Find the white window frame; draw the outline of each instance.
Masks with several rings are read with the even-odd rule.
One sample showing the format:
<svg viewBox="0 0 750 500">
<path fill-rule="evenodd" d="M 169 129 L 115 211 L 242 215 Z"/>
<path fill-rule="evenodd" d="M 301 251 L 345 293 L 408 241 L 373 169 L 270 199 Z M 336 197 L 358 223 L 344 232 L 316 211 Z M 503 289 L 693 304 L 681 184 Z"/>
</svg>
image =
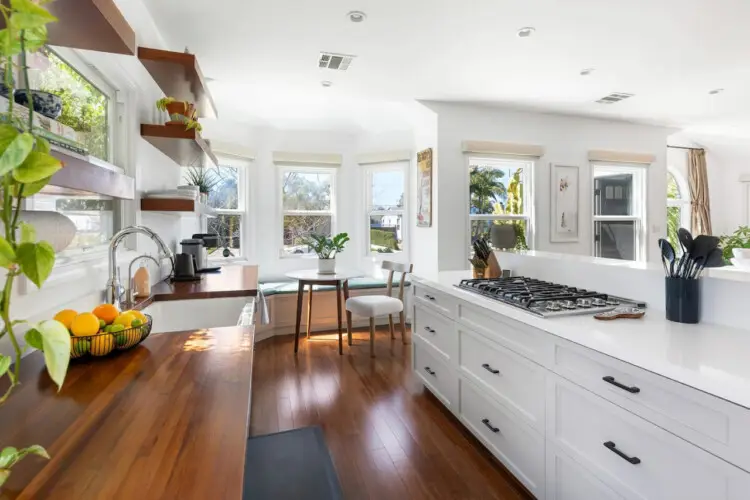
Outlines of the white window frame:
<svg viewBox="0 0 750 500">
<path fill-rule="evenodd" d="M 388 260 L 408 262 L 409 250 L 408 244 L 409 232 L 407 220 L 408 213 L 409 160 L 369 165 L 364 167 L 364 190 L 365 194 L 364 201 L 365 231 L 364 244 L 365 256 L 378 260 Z M 372 204 L 372 179 L 376 172 L 399 171 L 403 173 L 403 181 L 404 204 L 400 209 L 390 210 L 371 210 Z M 383 216 L 394 215 L 401 215 L 401 251 L 397 253 L 380 253 L 371 251 L 370 232 L 370 216 Z"/>
<path fill-rule="evenodd" d="M 530 250 L 534 249 L 536 240 L 535 236 L 534 209 L 535 203 L 533 193 L 534 172 L 537 158 L 508 156 L 502 155 L 465 155 L 465 173 L 466 185 L 464 190 L 466 199 L 465 205 L 466 221 L 465 241 L 466 263 L 471 256 L 471 225 L 472 221 L 517 220 L 526 220 L 526 244 Z M 472 164 L 483 161 L 488 164 L 523 163 L 524 209 L 526 213 L 522 215 L 471 214 L 470 173 Z"/>
<path fill-rule="evenodd" d="M 247 260 L 248 250 L 247 246 L 248 242 L 246 237 L 247 231 L 246 229 L 248 216 L 247 209 L 248 205 L 247 200 L 247 180 L 248 176 L 247 169 L 254 159 L 215 151 L 218 160 L 218 167 L 229 167 L 236 168 L 238 172 L 237 182 L 238 190 L 238 209 L 213 209 L 217 215 L 235 215 L 239 216 L 240 226 L 240 246 L 238 254 L 229 258 L 209 256 L 208 263 L 215 264 L 228 263 Z M 203 232 L 207 232 L 208 220 L 204 217 L 201 223 Z M 225 161 L 224 165 L 221 160 Z"/>
<path fill-rule="evenodd" d="M 677 185 L 680 197 L 676 199 L 667 198 L 667 207 L 675 207 L 680 208 L 680 223 L 682 227 L 690 229 L 691 205 L 689 186 L 687 181 L 680 171 L 671 166 L 668 166 L 668 177 L 671 176 L 675 181 Z M 667 186 L 669 182 L 669 177 L 667 180 Z"/>
<path fill-rule="evenodd" d="M 277 206 L 277 216 L 278 226 L 277 246 L 280 259 L 318 258 L 314 253 L 304 254 L 285 254 L 284 249 L 284 217 L 288 215 L 318 215 L 331 217 L 331 234 L 335 236 L 337 225 L 337 190 L 338 172 L 339 168 L 335 167 L 323 167 L 312 165 L 297 165 L 277 164 L 277 181 L 276 192 L 278 197 Z M 329 210 L 314 211 L 284 210 L 283 205 L 283 189 L 284 175 L 290 172 L 329 174 L 331 175 L 331 205 Z"/>
<path fill-rule="evenodd" d="M 591 255 L 596 257 L 596 222 L 605 222 L 630 221 L 635 222 L 635 262 L 646 261 L 646 247 L 647 237 L 646 233 L 648 205 L 647 192 L 647 171 L 646 166 L 638 164 L 620 163 L 591 162 L 591 198 L 592 202 L 591 209 L 592 218 L 591 231 Z M 632 195 L 633 205 L 632 210 L 633 214 L 628 216 L 612 216 L 596 215 L 596 200 L 595 181 L 597 171 L 609 171 L 615 173 L 628 173 L 633 174 L 633 191 Z"/>
</svg>

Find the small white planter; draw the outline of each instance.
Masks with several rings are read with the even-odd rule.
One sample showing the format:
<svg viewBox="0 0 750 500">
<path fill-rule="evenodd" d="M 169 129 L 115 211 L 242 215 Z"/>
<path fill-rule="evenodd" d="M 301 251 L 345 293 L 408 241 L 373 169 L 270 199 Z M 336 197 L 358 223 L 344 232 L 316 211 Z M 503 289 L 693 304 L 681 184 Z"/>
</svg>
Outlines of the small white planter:
<svg viewBox="0 0 750 500">
<path fill-rule="evenodd" d="M 318 270 L 319 274 L 335 274 L 335 258 L 327 259 L 322 259 L 318 258 Z"/>
</svg>

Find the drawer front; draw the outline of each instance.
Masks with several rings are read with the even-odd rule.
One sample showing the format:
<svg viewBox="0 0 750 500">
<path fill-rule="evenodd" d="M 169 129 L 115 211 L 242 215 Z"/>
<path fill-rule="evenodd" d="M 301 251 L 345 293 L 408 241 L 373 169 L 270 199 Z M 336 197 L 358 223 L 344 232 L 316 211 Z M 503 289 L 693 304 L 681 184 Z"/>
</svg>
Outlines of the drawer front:
<svg viewBox="0 0 750 500">
<path fill-rule="evenodd" d="M 438 360 L 439 355 L 434 348 L 415 337 L 413 344 L 414 355 L 413 356 L 413 367 L 415 372 L 436 397 L 442 401 L 447 407 L 453 411 L 457 411 L 458 393 L 458 375 L 443 362 Z"/>
<path fill-rule="evenodd" d="M 578 460 L 598 477 L 625 496 L 645 499 L 716 500 L 735 500 L 741 491 L 750 491 L 750 475 L 689 443 L 588 391 L 551 374 L 548 378 L 549 397 L 554 398 L 554 408 L 548 412 L 547 437 L 566 453 Z"/>
<path fill-rule="evenodd" d="M 531 425 L 543 432 L 545 423 L 544 417 L 545 401 L 545 370 L 540 366 L 474 332 L 459 327 L 460 359 L 460 370 L 464 375 L 483 387 L 486 395 L 495 399 L 517 413 Z"/>
<path fill-rule="evenodd" d="M 432 345 L 446 361 L 456 359 L 458 340 L 453 321 L 451 321 L 424 305 L 417 305 L 415 308 L 415 316 L 413 333 L 418 336 L 427 343 Z"/>
<path fill-rule="evenodd" d="M 705 449 L 750 472 L 750 411 L 681 384 L 614 359 L 610 357 L 561 340 L 556 340 L 554 372 L 631 411 L 665 429 Z"/>
<path fill-rule="evenodd" d="M 535 497 L 541 499 L 545 498 L 544 438 L 530 427 L 520 422 L 481 395 L 471 383 L 461 380 L 461 406 L 460 418 L 464 423 L 490 450 Z"/>
<path fill-rule="evenodd" d="M 430 307 L 451 319 L 455 318 L 457 307 L 457 300 L 449 295 L 438 291 L 433 288 L 418 283 L 413 285 L 415 301 L 415 305 L 420 304 Z"/>
<path fill-rule="evenodd" d="M 558 450 L 551 442 L 546 442 L 546 449 L 546 500 L 622 500 L 626 498 L 619 494 L 597 479 L 594 475 L 568 456 Z"/>
<path fill-rule="evenodd" d="M 461 301 L 458 306 L 458 322 L 472 330 L 483 334 L 507 348 L 544 366 L 548 366 L 554 352 L 554 343 L 549 334 L 501 315 Z"/>
</svg>

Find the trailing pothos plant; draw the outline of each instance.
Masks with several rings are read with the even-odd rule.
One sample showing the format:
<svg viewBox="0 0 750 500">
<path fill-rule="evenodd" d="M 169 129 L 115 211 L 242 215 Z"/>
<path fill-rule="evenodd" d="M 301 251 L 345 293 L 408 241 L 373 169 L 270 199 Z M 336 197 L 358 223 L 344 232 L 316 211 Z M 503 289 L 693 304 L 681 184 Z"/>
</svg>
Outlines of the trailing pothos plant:
<svg viewBox="0 0 750 500">
<path fill-rule="evenodd" d="M 45 321 L 32 325 L 23 320 L 11 319 L 11 300 L 15 279 L 23 275 L 40 288 L 54 267 L 55 251 L 49 243 L 37 240 L 34 227 L 19 220 L 24 198 L 40 192 L 54 173 L 62 167 L 61 162 L 50 154 L 50 144 L 45 139 L 34 134 L 34 114 L 32 109 L 18 108 L 15 115 L 11 96 L 6 113 L 0 113 L 0 187 L 2 191 L 0 219 L 4 227 L 0 236 L 0 268 L 4 269 L 5 283 L 0 293 L 0 318 L 3 322 L 0 338 L 7 337 L 13 349 L 13 357 L 0 353 L 0 377 L 8 377 L 8 388 L 0 396 L 0 406 L 5 402 L 19 383 L 21 358 L 24 353 L 20 345 L 19 336 L 23 330 L 26 346 L 42 349 L 48 373 L 58 387 L 62 386 L 68 366 L 70 354 L 70 337 L 65 326 L 56 321 Z M 44 0 L 11 0 L 0 4 L 0 12 L 5 22 L 5 28 L 0 30 L 0 63 L 5 67 L 4 81 L 13 96 L 15 82 L 12 73 L 14 67 L 23 73 L 26 91 L 30 95 L 27 61 L 27 54 L 42 49 L 47 39 L 47 24 L 57 20 L 43 6 Z M 5 445 L 0 452 L 0 486 L 7 480 L 14 465 L 29 454 L 50 458 L 45 449 L 37 444 L 19 449 Z"/>
</svg>

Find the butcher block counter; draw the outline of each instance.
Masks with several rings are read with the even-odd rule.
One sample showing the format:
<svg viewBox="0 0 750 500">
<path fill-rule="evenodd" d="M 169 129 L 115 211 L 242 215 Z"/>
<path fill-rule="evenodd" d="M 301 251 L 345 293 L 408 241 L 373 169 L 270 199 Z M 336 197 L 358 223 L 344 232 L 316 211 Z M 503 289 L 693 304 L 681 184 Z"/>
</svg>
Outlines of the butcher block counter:
<svg viewBox="0 0 750 500">
<path fill-rule="evenodd" d="M 238 499 L 242 496 L 244 460 L 249 421 L 254 328 L 233 327 L 155 334 L 133 349 L 105 358 L 88 358 L 72 362 L 60 393 L 45 371 L 42 353 L 36 352 L 23 359 L 21 373 L 21 383 L 0 411 L 0 446 L 24 447 L 33 444 L 43 445 L 51 456 L 50 461 L 31 455 L 15 466 L 0 494 L 0 498 L 109 499 L 209 498 Z"/>
</svg>

